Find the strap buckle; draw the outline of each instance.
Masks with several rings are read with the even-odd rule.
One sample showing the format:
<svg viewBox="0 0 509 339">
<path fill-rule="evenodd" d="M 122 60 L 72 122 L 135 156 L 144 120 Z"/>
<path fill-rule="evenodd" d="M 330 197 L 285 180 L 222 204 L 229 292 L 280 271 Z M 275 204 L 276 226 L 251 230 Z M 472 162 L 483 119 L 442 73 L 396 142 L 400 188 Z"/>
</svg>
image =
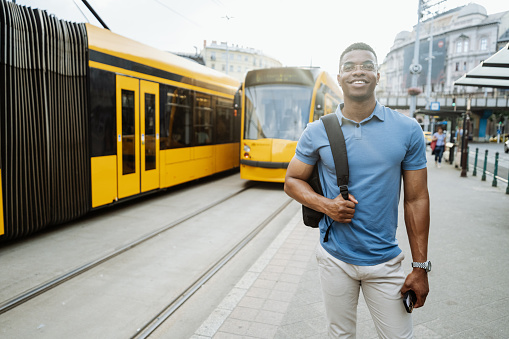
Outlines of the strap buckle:
<svg viewBox="0 0 509 339">
<path fill-rule="evenodd" d="M 339 185 L 340 193 L 342 195 L 343 199 L 348 200 L 348 185 L 341 185 L 340 187 Z"/>
</svg>

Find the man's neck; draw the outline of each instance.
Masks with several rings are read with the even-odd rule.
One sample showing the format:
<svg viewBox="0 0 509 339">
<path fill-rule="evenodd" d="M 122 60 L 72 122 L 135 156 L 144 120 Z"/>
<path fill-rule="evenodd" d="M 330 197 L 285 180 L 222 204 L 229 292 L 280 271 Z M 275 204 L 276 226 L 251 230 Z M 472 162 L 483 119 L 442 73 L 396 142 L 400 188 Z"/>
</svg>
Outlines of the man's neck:
<svg viewBox="0 0 509 339">
<path fill-rule="evenodd" d="M 376 106 L 376 99 L 363 101 L 360 102 L 352 100 L 345 99 L 344 106 L 342 110 L 342 113 L 345 118 L 358 122 L 362 121 L 370 116 L 374 110 Z"/>
</svg>

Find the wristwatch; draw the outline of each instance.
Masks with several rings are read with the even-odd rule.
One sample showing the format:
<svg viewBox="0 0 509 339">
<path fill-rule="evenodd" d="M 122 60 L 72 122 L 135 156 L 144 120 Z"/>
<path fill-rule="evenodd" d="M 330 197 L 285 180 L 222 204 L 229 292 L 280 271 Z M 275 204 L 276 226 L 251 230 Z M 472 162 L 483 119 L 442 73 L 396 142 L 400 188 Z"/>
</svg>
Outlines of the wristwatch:
<svg viewBox="0 0 509 339">
<path fill-rule="evenodd" d="M 425 262 L 412 262 L 411 266 L 414 268 L 417 267 L 417 268 L 421 268 L 426 270 L 426 272 L 430 272 L 431 270 L 431 266 L 432 266 L 430 261 L 429 260 Z"/>
</svg>

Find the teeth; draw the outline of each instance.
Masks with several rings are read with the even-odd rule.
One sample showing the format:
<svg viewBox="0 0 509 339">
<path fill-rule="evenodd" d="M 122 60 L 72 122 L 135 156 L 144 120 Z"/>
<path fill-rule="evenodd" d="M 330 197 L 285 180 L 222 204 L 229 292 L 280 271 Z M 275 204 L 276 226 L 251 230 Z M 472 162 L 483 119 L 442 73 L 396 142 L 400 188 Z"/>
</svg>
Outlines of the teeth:
<svg viewBox="0 0 509 339">
<path fill-rule="evenodd" d="M 353 83 L 358 84 L 362 84 L 366 82 L 362 81 L 356 81 Z"/>
</svg>

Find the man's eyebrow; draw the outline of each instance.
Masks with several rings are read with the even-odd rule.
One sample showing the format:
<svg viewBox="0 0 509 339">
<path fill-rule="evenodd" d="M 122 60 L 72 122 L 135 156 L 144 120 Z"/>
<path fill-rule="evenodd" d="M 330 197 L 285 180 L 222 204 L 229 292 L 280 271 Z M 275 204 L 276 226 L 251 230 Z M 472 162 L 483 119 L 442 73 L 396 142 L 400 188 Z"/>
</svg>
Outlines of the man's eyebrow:
<svg viewBox="0 0 509 339">
<path fill-rule="evenodd" d="M 360 64 L 370 63 L 375 64 L 375 62 L 371 60 L 366 60 L 364 61 Z M 351 61 L 347 61 L 342 64 L 355 64 L 355 62 Z"/>
</svg>

